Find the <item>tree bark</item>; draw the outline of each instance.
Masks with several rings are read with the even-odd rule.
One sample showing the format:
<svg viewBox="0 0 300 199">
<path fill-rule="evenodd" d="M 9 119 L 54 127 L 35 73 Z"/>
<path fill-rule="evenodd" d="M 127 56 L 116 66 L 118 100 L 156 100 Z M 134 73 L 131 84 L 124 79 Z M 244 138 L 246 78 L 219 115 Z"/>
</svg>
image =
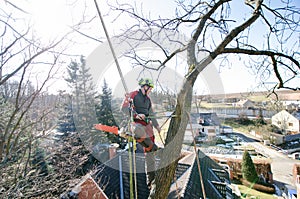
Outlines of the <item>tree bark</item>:
<svg viewBox="0 0 300 199">
<path fill-rule="evenodd" d="M 167 135 L 166 141 L 166 145 L 162 153 L 160 167 L 156 174 L 155 180 L 155 184 L 160 186 L 154 186 L 151 191 L 149 198 L 158 199 L 163 199 L 167 198 L 169 192 L 169 188 L 173 179 L 174 179 L 174 175 L 176 170 L 178 159 L 180 155 L 181 150 L 184 136 L 186 127 L 188 123 L 188 115 L 187 115 L 190 111 L 191 107 L 192 93 L 192 87 L 189 81 L 186 81 L 183 87 L 178 96 L 176 108 L 174 114 L 176 116 L 171 119 L 170 124 Z"/>
</svg>

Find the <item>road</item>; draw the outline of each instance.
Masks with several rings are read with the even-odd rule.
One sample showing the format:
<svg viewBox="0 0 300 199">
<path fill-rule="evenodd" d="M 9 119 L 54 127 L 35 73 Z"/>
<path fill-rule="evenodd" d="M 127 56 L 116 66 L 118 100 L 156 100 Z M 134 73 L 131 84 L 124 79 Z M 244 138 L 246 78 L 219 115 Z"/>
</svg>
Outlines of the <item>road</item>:
<svg viewBox="0 0 300 199">
<path fill-rule="evenodd" d="M 251 145 L 259 152 L 268 157 L 272 160 L 271 165 L 271 170 L 272 168 L 274 182 L 280 187 L 284 184 L 295 186 L 294 180 L 293 177 L 293 170 L 294 164 L 300 164 L 299 160 L 292 159 L 290 158 L 286 155 L 273 149 L 268 146 L 263 145 L 261 142 L 258 142 L 250 138 L 248 134 L 240 133 L 236 133 L 236 134 L 241 136 Z"/>
</svg>

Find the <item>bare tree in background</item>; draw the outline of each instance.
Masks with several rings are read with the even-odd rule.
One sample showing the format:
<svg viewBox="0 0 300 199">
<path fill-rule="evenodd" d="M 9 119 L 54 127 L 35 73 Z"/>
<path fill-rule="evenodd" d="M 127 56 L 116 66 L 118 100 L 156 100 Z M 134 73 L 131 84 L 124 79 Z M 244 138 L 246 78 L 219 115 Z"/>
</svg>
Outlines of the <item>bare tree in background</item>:
<svg viewBox="0 0 300 199">
<path fill-rule="evenodd" d="M 299 85 L 288 84 L 299 77 L 300 70 L 299 59 L 299 23 L 300 11 L 296 1 L 275 1 L 265 1 L 261 0 L 247 1 L 238 8 L 234 7 L 237 1 L 229 0 L 214 0 L 208 1 L 200 0 L 198 1 L 176 1 L 177 6 L 172 18 L 164 18 L 163 13 L 156 19 L 151 18 L 151 13 L 142 12 L 137 6 L 132 6 L 127 3 L 110 6 L 112 10 L 120 13 L 121 18 L 130 17 L 137 23 L 131 22 L 128 29 L 129 34 L 122 35 L 124 40 L 139 40 L 140 43 L 151 42 L 164 53 L 164 59 L 146 60 L 134 50 L 138 45 L 132 45 L 131 57 L 135 60 L 137 65 L 141 65 L 148 69 L 161 70 L 179 53 L 186 52 L 187 68 L 184 82 L 177 96 L 177 103 L 174 113 L 177 117 L 171 119 L 166 139 L 166 146 L 163 152 L 162 160 L 163 168 L 158 171 L 155 181 L 156 185 L 152 189 L 150 198 L 161 199 L 167 198 L 171 183 L 174 178 L 177 161 L 173 161 L 179 158 L 191 108 L 193 86 L 199 74 L 215 60 L 219 60 L 221 64 L 234 64 L 230 61 L 235 55 L 245 60 L 245 65 L 254 71 L 258 79 L 265 80 L 270 77 L 275 77 L 277 84 L 270 90 L 283 89 L 299 90 Z M 182 31 L 189 37 L 187 42 L 171 40 L 170 31 L 174 33 Z M 168 47 L 172 42 L 179 46 L 175 51 L 170 51 Z M 149 62 L 159 63 L 157 67 L 149 67 Z M 135 33 L 139 33 L 140 38 L 131 38 Z M 167 47 L 159 38 L 168 42 Z M 172 147 L 167 145 L 172 141 Z"/>
<path fill-rule="evenodd" d="M 25 186 L 26 178 L 33 168 L 31 162 L 35 155 L 41 141 L 46 135 L 49 129 L 54 128 L 53 117 L 54 103 L 47 102 L 50 98 L 45 95 L 46 84 L 53 76 L 57 71 L 56 65 L 58 64 L 61 53 L 55 52 L 55 48 L 61 43 L 63 39 L 51 42 L 47 45 L 43 45 L 39 39 L 33 35 L 30 26 L 22 16 L 26 15 L 26 11 L 8 1 L 0 7 L 0 19 L 1 29 L 0 38 L 1 42 L 0 51 L 0 147 L 1 189 L 1 195 L 7 197 L 17 197 L 21 195 L 18 190 Z M 38 168 L 36 175 L 39 173 Z"/>
<path fill-rule="evenodd" d="M 55 66 L 59 58 L 59 53 L 51 53 L 52 57 L 46 61 L 38 58 L 45 55 L 50 55 L 49 52 L 55 48 L 61 41 L 57 41 L 52 43 L 47 46 L 42 45 L 38 40 L 33 39 L 29 26 L 24 19 L 18 18 L 18 15 L 25 14 L 25 11 L 13 4 L 6 4 L 16 12 L 8 11 L 3 6 L 0 10 L 0 22 L 2 27 L 0 37 L 1 41 L 0 52 L 0 82 L 1 96 L 0 96 L 2 108 L 1 121 L 2 124 L 0 146 L 0 163 L 8 162 L 18 150 L 22 150 L 24 154 L 28 153 L 28 145 L 19 143 L 32 132 L 34 126 L 43 121 L 49 110 L 42 107 L 34 107 L 37 109 L 31 109 L 35 101 L 40 95 L 47 82 L 53 75 L 56 71 Z M 44 76 L 40 75 L 36 69 L 43 67 L 47 70 Z M 31 84 L 37 80 L 37 86 Z M 20 148 L 21 145 L 26 147 Z"/>
<path fill-rule="evenodd" d="M 70 55 L 65 53 L 70 43 L 69 37 L 73 30 L 65 33 L 48 42 L 43 41 L 35 34 L 33 29 L 26 19 L 29 14 L 22 7 L 20 2 L 15 4 L 8 0 L 1 3 L 0 10 L 0 111 L 0 168 L 1 172 L 0 177 L 0 197 L 6 197 L 10 198 L 39 196 L 43 195 L 48 198 L 57 192 L 57 188 L 66 190 L 67 179 L 70 179 L 75 169 L 85 157 L 77 157 L 74 150 L 67 143 L 63 146 L 65 150 L 60 150 L 61 147 L 56 147 L 54 153 L 57 157 L 53 162 L 64 168 L 52 168 L 55 172 L 44 178 L 42 177 L 48 172 L 40 170 L 41 161 L 51 160 L 53 153 L 43 159 L 34 156 L 45 155 L 44 151 L 39 149 L 46 147 L 50 152 L 51 148 L 47 142 L 51 142 L 51 140 L 45 140 L 48 136 L 51 129 L 55 127 L 55 120 L 57 117 L 54 112 L 57 98 L 47 93 L 47 89 L 50 81 L 60 76 L 55 76 L 64 62 L 63 58 Z M 59 154 L 67 149 L 68 156 L 64 157 L 64 154 Z M 79 142 L 76 136 L 72 142 Z M 56 180 L 60 181 L 55 185 L 51 184 Z M 62 165 L 61 161 L 70 165 Z M 51 193 L 45 196 L 45 192 Z M 81 152 L 85 150 L 80 147 Z M 75 26 L 78 28 L 80 23 Z"/>
</svg>

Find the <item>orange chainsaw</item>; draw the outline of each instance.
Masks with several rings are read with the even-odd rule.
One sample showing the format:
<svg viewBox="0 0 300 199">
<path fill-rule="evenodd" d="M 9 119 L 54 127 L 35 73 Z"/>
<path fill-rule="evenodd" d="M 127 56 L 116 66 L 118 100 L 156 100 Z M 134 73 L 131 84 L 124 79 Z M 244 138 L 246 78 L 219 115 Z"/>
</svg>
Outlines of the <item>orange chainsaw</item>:
<svg viewBox="0 0 300 199">
<path fill-rule="evenodd" d="M 125 128 L 123 126 L 119 131 L 119 128 L 115 126 L 110 126 L 102 124 L 96 124 L 95 123 L 94 128 L 98 130 L 107 132 L 112 133 L 116 135 L 120 135 L 118 136 L 123 137 L 125 138 L 131 135 L 129 135 L 129 134 L 125 132 Z"/>
</svg>

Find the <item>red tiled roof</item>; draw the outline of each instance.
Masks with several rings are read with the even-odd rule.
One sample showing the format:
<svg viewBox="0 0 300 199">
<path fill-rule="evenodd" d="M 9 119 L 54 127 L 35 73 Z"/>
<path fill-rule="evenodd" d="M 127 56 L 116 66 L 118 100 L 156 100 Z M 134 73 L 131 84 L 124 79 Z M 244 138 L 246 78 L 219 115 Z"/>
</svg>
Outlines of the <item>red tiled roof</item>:
<svg viewBox="0 0 300 199">
<path fill-rule="evenodd" d="M 103 191 L 95 182 L 91 177 L 88 177 L 84 182 L 80 184 L 80 192 L 78 194 L 78 199 L 108 199 L 108 198 Z"/>
</svg>

